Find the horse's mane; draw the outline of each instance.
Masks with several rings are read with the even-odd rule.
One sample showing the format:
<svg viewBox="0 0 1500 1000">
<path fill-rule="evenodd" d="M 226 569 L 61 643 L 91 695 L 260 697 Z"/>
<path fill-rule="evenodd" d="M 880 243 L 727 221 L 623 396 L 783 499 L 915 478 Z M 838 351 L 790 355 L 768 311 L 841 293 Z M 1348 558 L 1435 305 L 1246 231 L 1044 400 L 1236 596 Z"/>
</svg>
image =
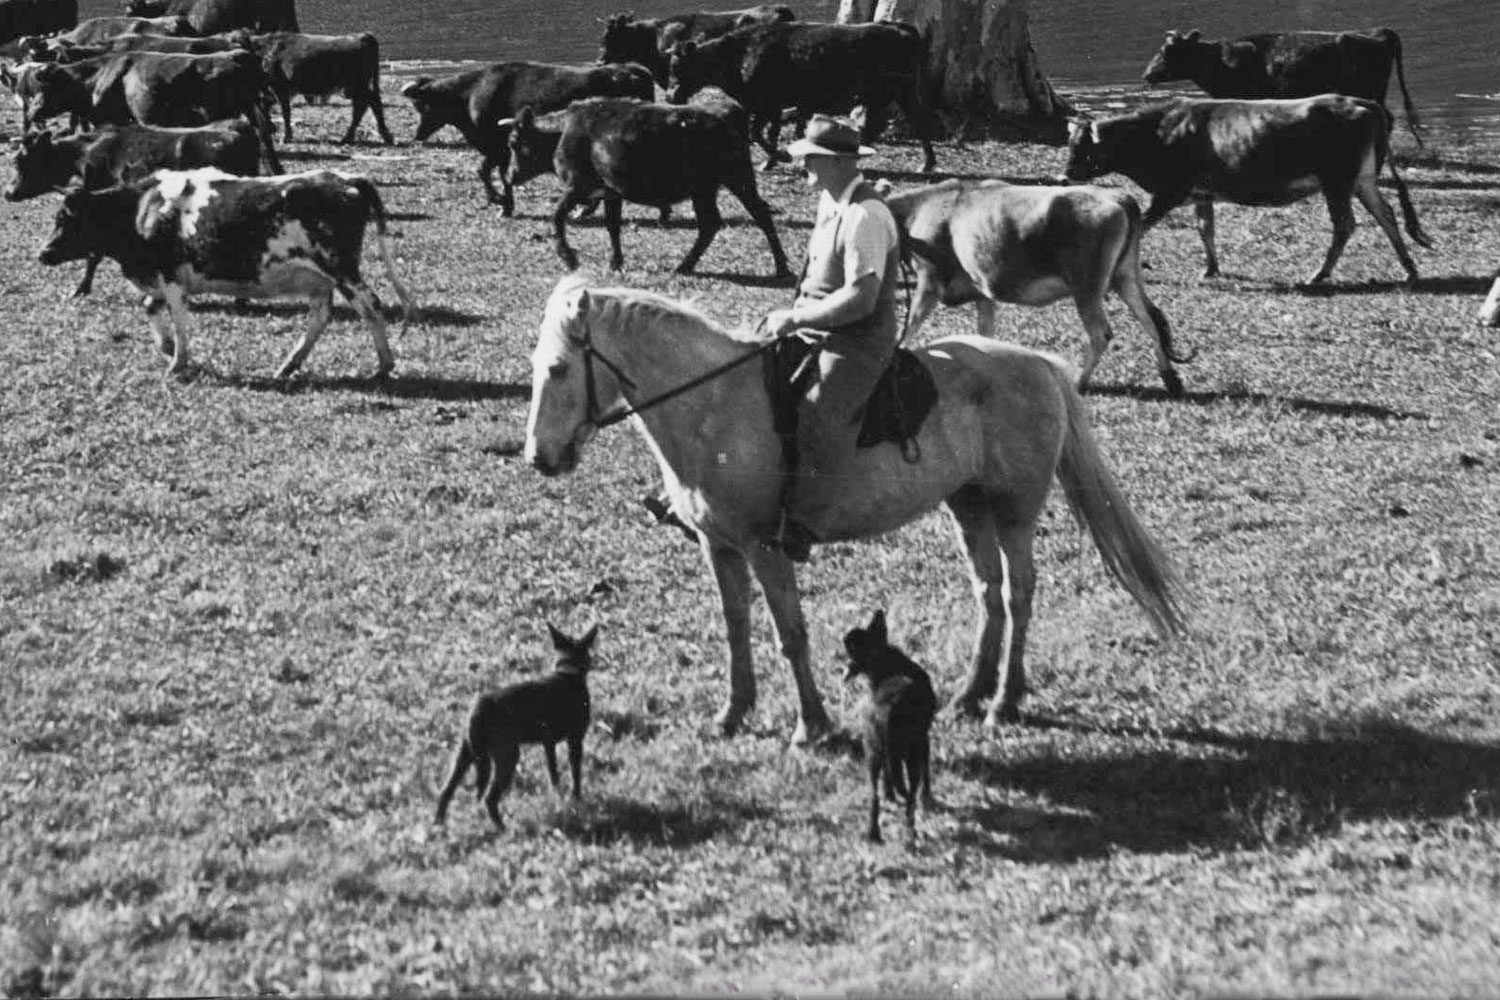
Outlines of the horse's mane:
<svg viewBox="0 0 1500 1000">
<path fill-rule="evenodd" d="M 726 327 L 693 302 L 677 299 L 646 289 L 626 287 L 590 287 L 584 277 L 574 274 L 562 278 L 553 294 L 553 300 L 579 290 L 589 292 L 596 302 L 607 302 L 621 314 L 632 317 L 641 316 L 656 328 L 666 325 L 680 327 L 705 326 L 727 339 L 752 344 L 757 338 L 754 329 L 743 324 L 733 328 Z M 692 328 L 694 334 L 700 332 Z"/>
</svg>

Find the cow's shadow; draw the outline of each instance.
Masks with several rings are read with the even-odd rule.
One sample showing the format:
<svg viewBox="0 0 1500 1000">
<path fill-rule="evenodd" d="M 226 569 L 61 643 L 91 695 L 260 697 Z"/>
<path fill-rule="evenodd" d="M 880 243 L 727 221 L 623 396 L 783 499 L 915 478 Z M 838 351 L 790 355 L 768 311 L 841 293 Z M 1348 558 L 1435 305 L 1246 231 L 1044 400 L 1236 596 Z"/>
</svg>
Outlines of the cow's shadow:
<svg viewBox="0 0 1500 1000">
<path fill-rule="evenodd" d="M 1457 295 L 1481 295 L 1488 291 L 1494 276 L 1444 275 L 1419 278 L 1414 284 L 1390 280 L 1343 283 L 1328 282 L 1316 285 L 1270 283 L 1265 290 L 1281 294 L 1298 294 L 1310 297 L 1329 297 L 1349 295 L 1383 294 L 1393 292 L 1404 292 L 1410 294 Z"/>
<path fill-rule="evenodd" d="M 332 392 L 342 393 L 357 392 L 390 399 L 485 402 L 528 400 L 531 394 L 531 385 L 524 384 L 418 375 L 395 374 L 382 379 L 345 375 L 300 374 L 286 380 L 267 376 L 211 372 L 202 372 L 223 387 L 284 395 Z"/>
<path fill-rule="evenodd" d="M 872 168 L 865 171 L 865 175 L 872 180 L 883 179 L 894 183 L 913 184 L 923 186 L 949 180 L 974 181 L 1001 181 L 1008 184 L 1027 186 L 1052 186 L 1061 183 L 1056 177 L 1040 176 L 1023 176 L 1004 174 L 965 172 L 955 172 L 936 170 L 930 174 L 917 171 Z"/>
<path fill-rule="evenodd" d="M 1323 416 L 1387 420 L 1425 420 L 1430 418 L 1423 412 L 1391 408 L 1380 404 L 1353 401 L 1323 400 L 1258 392 L 1239 388 L 1187 391 L 1176 397 L 1157 386 L 1092 383 L 1087 391 L 1088 395 L 1128 398 L 1145 401 L 1201 405 L 1215 405 L 1226 402 L 1244 402 L 1282 407 L 1295 411 Z"/>
<path fill-rule="evenodd" d="M 348 154 L 322 151 L 278 148 L 277 153 L 278 158 L 284 161 L 300 162 L 321 161 L 334 161 L 343 162 L 352 160 L 352 156 Z"/>
<path fill-rule="evenodd" d="M 241 316 L 255 316 L 285 318 L 297 318 L 306 314 L 309 308 L 304 302 L 288 301 L 249 301 L 241 303 L 229 298 L 194 300 L 192 308 L 194 314 L 203 313 Z M 478 326 L 490 321 L 491 317 L 467 312 L 444 305 L 425 305 L 418 299 L 416 322 L 426 325 L 458 327 L 462 328 Z M 400 304 L 393 302 L 382 302 L 381 312 L 387 322 L 399 323 L 405 320 Z M 346 304 L 336 304 L 333 310 L 334 321 L 355 322 L 359 320 L 358 314 Z"/>
<path fill-rule="evenodd" d="M 1301 739 L 1232 736 L 1212 730 L 1149 731 L 1131 727 L 1109 727 L 1030 716 L 1029 726 L 1086 736 L 1085 747 L 996 756 L 973 751 L 946 762 L 946 768 L 968 780 L 1046 798 L 1047 807 L 988 805 L 960 812 L 960 841 L 980 850 L 1022 860 L 1063 861 L 1106 856 L 1119 849 L 1140 852 L 1218 851 L 1300 842 L 1329 833 L 1348 820 L 1402 819 L 1419 821 L 1493 813 L 1500 808 L 1500 746 L 1430 735 L 1389 720 L 1353 726 L 1330 735 Z"/>
</svg>

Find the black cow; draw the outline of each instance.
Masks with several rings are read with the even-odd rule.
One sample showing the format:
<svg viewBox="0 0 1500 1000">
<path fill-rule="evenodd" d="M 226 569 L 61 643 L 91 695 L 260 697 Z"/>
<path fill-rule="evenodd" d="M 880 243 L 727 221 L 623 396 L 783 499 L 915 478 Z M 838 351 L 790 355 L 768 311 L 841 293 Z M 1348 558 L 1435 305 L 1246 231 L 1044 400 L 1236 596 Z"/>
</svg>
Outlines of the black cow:
<svg viewBox="0 0 1500 1000">
<path fill-rule="evenodd" d="M 579 101 L 538 121 L 527 107 L 517 117 L 510 131 L 509 182 L 512 186 L 551 169 L 561 180 L 564 188 L 553 211 L 557 252 L 569 269 L 577 268 L 577 257 L 565 238 L 568 212 L 602 190 L 612 250 L 611 268 L 623 268 L 620 232 L 623 201 L 660 207 L 691 198 L 698 223 L 698 237 L 676 271 L 690 274 L 723 222 L 717 206 L 718 189 L 725 186 L 740 200 L 769 242 L 777 277 L 791 276 L 769 209 L 758 193 L 747 142 L 729 114 L 701 107 L 658 104 L 629 98 L 596 98 Z"/>
<path fill-rule="evenodd" d="M 541 113 L 562 108 L 577 99 L 594 96 L 652 99 L 656 91 L 649 70 L 637 64 L 574 66 L 521 61 L 498 63 L 436 79 L 421 75 L 402 87 L 400 93 L 411 101 L 420 115 L 414 141 L 422 142 L 444 127 L 452 124 L 483 157 L 478 173 L 491 203 L 499 203 L 505 216 L 513 215 L 514 201 L 510 181 L 506 178 L 509 153 L 505 130 L 496 123 L 515 117 L 524 106 Z M 496 191 L 491 177 L 497 166 L 501 171 L 503 194 Z"/>
<path fill-rule="evenodd" d="M 861 136 L 866 141 L 883 131 L 891 102 L 897 103 L 920 138 L 924 152 L 924 173 L 935 169 L 935 157 L 931 142 L 933 123 L 925 101 L 925 44 L 912 26 L 894 21 L 846 25 L 792 22 L 748 26 L 703 43 L 681 42 L 671 52 L 668 100 L 680 104 L 703 86 L 716 85 L 741 102 L 750 113 L 756 140 L 768 154 L 767 169 L 781 157 L 776 147 L 784 107 L 795 106 L 802 112 L 847 113 L 858 105 L 868 109 Z"/>
<path fill-rule="evenodd" d="M 1411 239 L 1425 248 L 1431 245 L 1418 220 L 1405 184 L 1389 157 L 1389 117 L 1378 104 L 1337 94 L 1294 100 L 1180 100 L 1109 120 L 1073 123 L 1066 177 L 1079 181 L 1118 171 L 1152 194 L 1143 222 L 1148 228 L 1190 197 L 1195 201 L 1206 258 L 1205 278 L 1220 273 L 1214 247 L 1213 200 L 1218 199 L 1246 205 L 1285 205 L 1323 191 L 1334 227 L 1333 239 L 1322 264 L 1307 281 L 1311 285 L 1327 279 L 1356 226 L 1350 202 L 1354 195 L 1375 218 L 1392 244 L 1410 282 L 1418 281 L 1418 272 L 1404 244 L 1393 212 L 1376 187 L 1381 166 L 1388 163 Z"/>
<path fill-rule="evenodd" d="M 127 0 L 125 10 L 131 15 L 148 17 L 169 14 L 185 15 L 196 34 L 207 35 L 245 29 L 258 33 L 287 31 L 296 32 L 300 30 L 294 0 Z"/>
<path fill-rule="evenodd" d="M 21 40 L 20 46 L 23 57 L 34 59 L 41 58 L 44 51 L 64 45 L 99 46 L 120 35 L 129 34 L 171 37 L 193 36 L 194 32 L 186 19 L 178 16 L 168 16 L 148 18 L 123 16 L 106 16 L 86 19 L 70 30 L 50 37 L 30 36 Z"/>
<path fill-rule="evenodd" d="M 668 80 L 670 49 L 680 41 L 701 41 L 719 37 L 733 30 L 750 25 L 795 20 L 795 13 L 788 6 L 764 4 L 746 9 L 716 12 L 690 12 L 650 19 L 638 19 L 628 13 L 613 14 L 606 22 L 601 41 L 600 63 L 634 62 L 647 66 L 657 81 L 665 86 Z"/>
<path fill-rule="evenodd" d="M 372 112 L 382 139 L 386 145 L 394 144 L 394 139 L 386 123 L 379 85 L 380 50 L 376 37 L 368 32 L 355 35 L 315 35 L 285 32 L 261 35 L 236 33 L 236 39 L 260 55 L 268 84 L 280 106 L 284 123 L 284 141 L 291 142 L 291 100 L 294 95 L 322 98 L 341 92 L 349 98 L 352 108 L 352 119 L 341 141 L 350 144 L 367 109 Z"/>
<path fill-rule="evenodd" d="M 19 201 L 78 184 L 92 191 L 142 180 L 158 169 L 186 169 L 210 166 L 238 175 L 253 176 L 259 174 L 260 154 L 254 127 L 242 121 L 227 121 L 196 128 L 164 128 L 140 125 L 108 126 L 97 132 L 54 135 L 48 130 L 24 135 L 14 158 L 14 182 L 5 192 L 6 201 Z M 100 258 L 91 257 L 74 296 L 88 295 Z"/>
<path fill-rule="evenodd" d="M 183 373 L 189 362 L 187 297 L 201 292 L 255 298 L 306 297 L 311 305 L 307 329 L 277 372 L 282 379 L 296 372 L 330 320 L 335 289 L 352 304 L 370 329 L 378 359 L 376 378 L 386 375 L 394 365 L 379 302 L 359 274 L 367 222 L 374 219 L 381 258 L 409 322 L 416 312 L 408 293 L 396 276 L 387 251 L 384 207 L 374 184 L 367 177 L 323 171 L 264 178 L 238 178 L 207 167 L 192 171 L 159 171 L 146 181 L 94 191 L 73 188 L 65 195 L 52 236 L 38 257 L 46 265 L 102 254 L 118 261 L 126 278 L 147 296 L 146 307 L 160 352 L 171 358 L 169 373 Z"/>
<path fill-rule="evenodd" d="M 282 170 L 270 136 L 270 126 L 259 100 L 266 83 L 258 57 L 246 50 L 204 55 L 139 52 L 123 53 L 67 65 L 44 65 L 35 72 L 39 94 L 32 117 L 47 118 L 64 111 L 83 112 L 95 124 L 136 122 L 163 126 L 192 126 L 244 115 L 260 134 L 266 165 L 275 174 Z"/>
<path fill-rule="evenodd" d="M 45 35 L 72 29 L 78 22 L 77 0 L 0 0 L 0 46 L 27 35 Z"/>
<path fill-rule="evenodd" d="M 88 45 L 71 44 L 54 39 L 44 39 L 27 53 L 33 61 L 71 63 L 123 52 L 155 52 L 185 54 L 210 54 L 237 50 L 244 47 L 226 36 L 186 37 L 125 33 L 113 37 L 100 44 Z"/>
<path fill-rule="evenodd" d="M 1182 34 L 1171 30 L 1143 73 L 1147 84 L 1190 79 L 1212 97 L 1247 99 L 1311 97 L 1330 92 L 1372 101 L 1384 107 L 1393 65 L 1403 98 L 1408 128 L 1421 146 L 1420 124 L 1405 82 L 1400 36 L 1391 28 L 1381 27 L 1365 32 L 1336 32 L 1304 31 L 1252 34 L 1232 40 L 1203 40 L 1198 29 Z"/>
</svg>

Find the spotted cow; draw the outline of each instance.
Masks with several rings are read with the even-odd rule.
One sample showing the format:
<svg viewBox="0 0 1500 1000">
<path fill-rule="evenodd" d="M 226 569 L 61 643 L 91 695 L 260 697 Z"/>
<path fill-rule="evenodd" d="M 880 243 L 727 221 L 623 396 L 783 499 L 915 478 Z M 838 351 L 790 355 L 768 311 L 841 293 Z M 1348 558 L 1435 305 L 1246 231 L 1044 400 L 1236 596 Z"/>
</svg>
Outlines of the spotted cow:
<svg viewBox="0 0 1500 1000">
<path fill-rule="evenodd" d="M 353 305 L 370 329 L 379 363 L 373 377 L 382 378 L 395 366 L 379 301 L 359 274 L 365 228 L 373 216 L 381 260 L 410 323 L 416 307 L 394 271 L 387 249 L 384 206 L 373 182 L 364 176 L 327 171 L 254 178 L 236 177 L 212 167 L 186 171 L 161 171 L 142 182 L 94 191 L 75 189 L 66 194 L 51 237 L 38 258 L 48 266 L 101 253 L 118 261 L 125 276 L 146 296 L 146 308 L 160 352 L 171 359 L 169 373 L 182 374 L 189 364 L 190 319 L 185 299 L 200 292 L 247 298 L 305 297 L 311 306 L 306 330 L 276 373 L 286 379 L 299 368 L 330 321 L 335 289 Z"/>
</svg>

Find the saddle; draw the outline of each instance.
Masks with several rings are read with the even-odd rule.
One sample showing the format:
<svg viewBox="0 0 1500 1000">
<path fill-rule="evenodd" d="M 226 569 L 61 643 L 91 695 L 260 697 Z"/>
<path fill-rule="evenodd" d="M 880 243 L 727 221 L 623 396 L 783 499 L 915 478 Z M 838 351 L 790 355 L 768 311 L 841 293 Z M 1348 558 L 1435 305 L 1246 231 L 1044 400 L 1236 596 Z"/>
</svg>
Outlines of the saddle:
<svg viewBox="0 0 1500 1000">
<path fill-rule="evenodd" d="M 920 460 L 916 437 L 937 400 L 937 386 L 931 374 L 912 352 L 898 347 L 891 362 L 857 416 L 861 423 L 855 445 L 862 450 L 885 442 L 897 444 L 908 463 Z M 819 343 L 812 340 L 794 336 L 781 339 L 765 356 L 764 379 L 772 408 L 774 428 L 781 440 L 788 469 L 797 467 L 796 437 L 799 405 L 818 376 Z"/>
</svg>

